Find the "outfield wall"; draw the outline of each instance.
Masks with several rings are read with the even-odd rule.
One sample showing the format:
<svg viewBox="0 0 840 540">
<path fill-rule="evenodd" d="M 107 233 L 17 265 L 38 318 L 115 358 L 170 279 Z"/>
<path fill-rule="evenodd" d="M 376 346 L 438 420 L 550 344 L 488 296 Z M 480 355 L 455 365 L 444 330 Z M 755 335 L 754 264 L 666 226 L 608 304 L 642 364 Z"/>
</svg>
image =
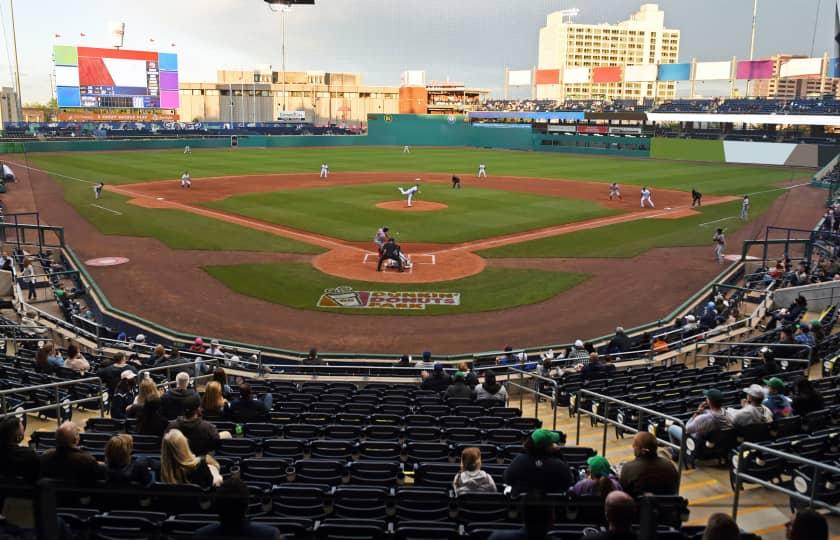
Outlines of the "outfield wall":
<svg viewBox="0 0 840 540">
<path fill-rule="evenodd" d="M 652 140 L 650 156 L 657 159 L 667 159 L 767 165 L 819 168 L 823 166 L 840 153 L 840 145 L 830 145 L 739 141 L 702 140 L 698 139 L 674 139 L 657 137 Z"/>
</svg>

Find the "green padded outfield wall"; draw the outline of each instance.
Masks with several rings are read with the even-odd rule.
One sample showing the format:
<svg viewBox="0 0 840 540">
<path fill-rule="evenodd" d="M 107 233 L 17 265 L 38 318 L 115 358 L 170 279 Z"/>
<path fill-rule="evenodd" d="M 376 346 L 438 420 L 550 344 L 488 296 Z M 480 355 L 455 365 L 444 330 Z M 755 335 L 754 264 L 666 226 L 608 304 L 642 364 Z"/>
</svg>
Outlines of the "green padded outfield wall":
<svg viewBox="0 0 840 540">
<path fill-rule="evenodd" d="M 658 159 L 686 160 L 695 161 L 724 162 L 725 158 L 723 141 L 717 140 L 685 139 L 677 139 L 654 137 L 652 141 L 650 153 L 650 157 Z"/>
</svg>

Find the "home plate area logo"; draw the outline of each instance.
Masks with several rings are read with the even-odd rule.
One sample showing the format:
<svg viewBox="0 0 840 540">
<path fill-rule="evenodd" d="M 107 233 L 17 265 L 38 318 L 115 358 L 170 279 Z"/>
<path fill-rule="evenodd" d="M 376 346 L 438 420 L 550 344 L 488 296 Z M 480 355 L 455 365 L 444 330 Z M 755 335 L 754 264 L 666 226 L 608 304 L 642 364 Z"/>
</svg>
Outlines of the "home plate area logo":
<svg viewBox="0 0 840 540">
<path fill-rule="evenodd" d="M 381 309 L 410 310 L 424 310 L 427 305 L 454 306 L 460 305 L 460 293 L 452 292 L 418 292 L 396 291 L 357 291 L 348 286 L 342 286 L 331 289 L 326 289 L 316 305 L 323 308 Z"/>
</svg>

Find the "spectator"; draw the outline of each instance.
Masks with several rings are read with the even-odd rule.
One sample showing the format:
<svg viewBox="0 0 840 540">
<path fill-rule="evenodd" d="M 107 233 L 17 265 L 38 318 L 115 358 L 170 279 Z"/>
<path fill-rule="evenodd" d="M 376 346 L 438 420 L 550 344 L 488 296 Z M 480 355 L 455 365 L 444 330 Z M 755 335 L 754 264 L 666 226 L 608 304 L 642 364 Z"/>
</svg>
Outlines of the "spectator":
<svg viewBox="0 0 840 540">
<path fill-rule="evenodd" d="M 212 356 L 220 358 L 225 358 L 227 355 L 223 350 L 218 340 L 213 339 L 209 348 L 207 349 L 206 354 Z M 317 351 L 314 349 L 310 350 L 310 355 L 314 350 L 316 353 L 317 358 Z"/>
<path fill-rule="evenodd" d="M 137 424 L 136 433 L 140 435 L 152 435 L 161 438 L 168 427 L 169 421 L 162 413 L 162 400 L 158 397 L 154 397 L 146 400 L 144 404 L 136 411 Z"/>
<path fill-rule="evenodd" d="M 630 338 L 626 335 L 623 327 L 618 326 L 615 331 L 615 335 L 610 341 L 607 346 L 607 354 L 614 355 L 630 351 L 632 346 Z"/>
<path fill-rule="evenodd" d="M 509 345 L 505 345 L 503 349 L 503 354 L 498 358 L 497 363 L 499 365 L 512 365 L 517 363 L 516 357 L 513 353 L 513 348 Z"/>
<path fill-rule="evenodd" d="M 476 387 L 474 390 L 475 399 L 479 401 L 492 399 L 498 401 L 503 405 L 507 402 L 508 396 L 506 388 L 504 386 L 497 382 L 495 373 L 491 371 L 486 371 L 484 374 L 484 382 Z"/>
<path fill-rule="evenodd" d="M 793 414 L 803 416 L 811 412 L 824 409 L 825 405 L 824 399 L 821 395 L 807 378 L 802 378 L 797 381 L 796 385 L 795 394 L 792 403 Z"/>
<path fill-rule="evenodd" d="M 64 360 L 59 352 L 55 350 L 55 345 L 51 342 L 47 342 L 37 351 L 35 359 L 35 368 L 36 372 L 51 374 L 55 373 L 56 369 L 64 366 Z"/>
<path fill-rule="evenodd" d="M 191 452 L 188 441 L 182 432 L 177 429 L 171 429 L 163 437 L 161 448 L 161 460 L 160 469 L 162 482 L 170 484 L 195 484 L 204 489 L 208 489 L 221 485 L 222 479 L 219 466 L 215 459 L 210 456 L 197 457 Z"/>
<path fill-rule="evenodd" d="M 425 378 L 421 383 L 420 388 L 423 390 L 428 390 L 438 392 L 443 392 L 447 390 L 451 382 L 450 377 L 445 373 L 443 364 L 434 364 L 434 369 L 432 373 Z"/>
<path fill-rule="evenodd" d="M 216 510 L 219 516 L 219 523 L 209 524 L 197 530 L 192 538 L 197 540 L 246 538 L 270 540 L 279 538 L 278 530 L 270 525 L 252 522 L 248 519 L 247 514 L 249 503 L 249 491 L 247 485 L 238 478 L 229 478 L 223 482 L 217 491 L 214 498 Z"/>
<path fill-rule="evenodd" d="M 227 376 L 225 371 L 223 367 L 218 367 L 214 369 L 212 376 L 212 380 L 219 383 L 222 388 L 222 393 L 225 399 L 229 401 L 232 396 L 232 390 L 227 381 Z"/>
<path fill-rule="evenodd" d="M 582 367 L 581 373 L 582 379 L 592 379 L 604 377 L 608 370 L 609 366 L 606 361 L 595 352 L 590 353 L 588 362 Z"/>
<path fill-rule="evenodd" d="M 170 423 L 166 431 L 175 429 L 179 430 L 188 440 L 191 451 L 197 455 L 204 455 L 216 449 L 220 438 L 221 437 L 215 425 L 202 419 L 199 414 L 200 405 L 200 401 L 197 395 L 191 396 L 184 401 L 183 415 Z"/>
<path fill-rule="evenodd" d="M 316 348 L 311 348 L 306 358 L 302 361 L 303 365 L 323 365 L 324 362 L 322 360 L 319 356 Z"/>
<path fill-rule="evenodd" d="M 588 478 L 579 480 L 569 491 L 577 496 L 597 496 L 604 499 L 610 492 L 622 489 L 619 481 L 614 475 L 609 463 L 605 457 L 596 455 L 587 459 L 588 471 Z"/>
<path fill-rule="evenodd" d="M 825 517 L 813 509 L 804 508 L 797 511 L 791 521 L 786 524 L 786 538 L 789 540 L 828 540 L 829 536 L 828 524 Z"/>
<path fill-rule="evenodd" d="M 89 487 L 105 477 L 104 470 L 92 455 L 80 449 L 79 429 L 71 421 L 66 421 L 55 431 L 56 449 L 46 451 L 40 458 L 41 477 L 56 479 L 72 486 Z"/>
<path fill-rule="evenodd" d="M 457 370 L 465 373 L 464 382 L 472 391 L 478 383 L 478 378 L 475 372 L 470 365 L 466 362 L 459 362 L 456 366 Z"/>
<path fill-rule="evenodd" d="M 557 444 L 561 438 L 558 433 L 545 429 L 537 429 L 525 440 L 524 445 L 525 452 L 516 456 L 507 468 L 504 475 L 504 483 L 511 486 L 513 495 L 527 493 L 532 495 L 553 492 L 565 492 L 572 484 L 572 476 L 568 465 L 560 458 L 555 455 L 558 448 Z"/>
<path fill-rule="evenodd" d="M 416 363 L 416 367 L 423 369 L 430 369 L 434 368 L 435 364 L 432 360 L 432 356 L 430 351 L 424 351 L 422 354 L 422 360 Z"/>
<path fill-rule="evenodd" d="M 118 352 L 113 357 L 112 362 L 108 365 L 97 370 L 96 375 L 101 378 L 106 385 L 109 391 L 113 394 L 117 386 L 120 382 L 124 371 L 129 370 L 136 374 L 136 369 L 128 364 L 128 359 L 124 353 Z"/>
<path fill-rule="evenodd" d="M 692 435 L 704 441 L 713 433 L 718 432 L 723 429 L 728 429 L 732 427 L 732 422 L 722 409 L 723 403 L 723 394 L 720 390 L 714 388 L 703 391 L 705 399 L 697 408 L 685 425 L 685 430 L 688 435 Z M 673 423 L 668 429 L 669 437 L 672 443 L 679 446 L 684 435 L 681 427 Z M 677 454 L 676 449 L 672 449 L 672 455 L 676 460 Z"/>
<path fill-rule="evenodd" d="M 811 332 L 811 328 L 809 324 L 803 322 L 798 325 L 799 329 L 797 333 L 795 334 L 794 339 L 796 343 L 807 346 L 813 348 L 816 346 L 816 340 L 814 336 Z"/>
<path fill-rule="evenodd" d="M 168 359 L 165 353 L 165 349 L 162 345 L 158 344 L 153 350 L 152 355 L 146 364 L 148 365 L 156 367 L 164 364 Z"/>
<path fill-rule="evenodd" d="M 576 363 L 588 364 L 589 354 L 586 350 L 584 342 L 579 339 L 574 342 L 573 346 L 568 349 L 566 356 L 569 364 L 578 364 Z"/>
<path fill-rule="evenodd" d="M 120 376 L 120 380 L 113 392 L 111 399 L 110 408 L 111 419 L 125 419 L 127 408 L 132 405 L 137 394 L 137 390 L 135 384 L 136 373 L 130 369 L 124 369 Z"/>
<path fill-rule="evenodd" d="M 497 487 L 492 477 L 486 472 L 481 469 L 481 454 L 479 449 L 475 447 L 468 447 L 463 450 L 461 456 L 461 468 L 459 473 L 457 473 L 453 480 L 453 486 L 456 496 L 469 492 L 488 492 L 493 493 L 497 492 Z"/>
<path fill-rule="evenodd" d="M 183 415 L 184 411 L 184 402 L 189 398 L 194 396 L 197 397 L 197 393 L 193 390 L 188 388 L 190 381 L 190 377 L 188 373 L 184 372 L 179 372 L 176 377 L 176 388 L 168 390 L 161 398 L 162 406 L 162 412 L 165 417 L 171 420 Z"/>
<path fill-rule="evenodd" d="M 446 389 L 445 396 L 447 398 L 459 398 L 472 399 L 473 395 L 473 390 L 465 384 L 465 373 L 461 371 L 456 371 L 453 377 L 453 384 Z"/>
<path fill-rule="evenodd" d="M 772 412 L 768 408 L 763 405 L 765 394 L 761 386 L 757 384 L 753 384 L 743 390 L 747 397 L 742 403 L 741 409 L 729 409 L 727 413 L 735 427 L 747 426 L 748 425 L 772 422 L 773 418 Z"/>
<path fill-rule="evenodd" d="M 714 513 L 709 518 L 705 529 L 703 533 L 702 540 L 740 540 L 740 532 L 739 528 L 733 519 L 729 515 L 722 513 Z"/>
<path fill-rule="evenodd" d="M 210 419 L 220 419 L 227 418 L 229 414 L 229 404 L 223 395 L 221 385 L 215 381 L 209 381 L 205 387 L 205 390 L 201 400 L 201 414 L 203 418 Z"/>
<path fill-rule="evenodd" d="M 405 354 L 404 354 L 400 357 L 399 361 L 394 364 L 394 367 L 403 368 L 409 368 L 411 367 L 411 363 L 409 355 Z"/>
<path fill-rule="evenodd" d="M 748 370 L 744 375 L 746 376 L 759 378 L 766 377 L 779 373 L 781 370 L 775 359 L 775 353 L 771 347 L 763 347 L 759 352 L 763 361 L 762 363 Z"/>
<path fill-rule="evenodd" d="M 133 403 L 127 409 L 127 415 L 130 417 L 136 416 L 138 411 L 142 408 L 147 401 L 151 399 L 160 399 L 160 394 L 153 380 L 147 375 L 140 381 L 138 392 L 134 399 Z"/>
<path fill-rule="evenodd" d="M 240 396 L 238 400 L 233 401 L 230 407 L 230 417 L 236 422 L 240 423 L 268 421 L 272 403 L 272 395 L 269 393 L 264 396 L 264 402 L 253 398 L 251 386 L 247 383 L 242 383 L 239 387 L 239 392 Z"/>
<path fill-rule="evenodd" d="M 621 485 L 627 493 L 634 497 L 647 493 L 651 493 L 655 495 L 676 495 L 678 491 L 678 473 L 672 462 L 657 455 L 657 441 L 654 435 L 648 432 L 638 432 L 634 438 L 633 443 L 633 448 L 635 459 L 624 464 L 621 469 L 620 480 Z"/>
<path fill-rule="evenodd" d="M 132 462 L 133 440 L 130 434 L 118 434 L 111 437 L 105 448 L 105 462 L 108 482 L 112 484 L 120 484 L 133 483 L 145 486 L 149 485 L 154 480 L 147 460 L 141 459 Z"/>
<path fill-rule="evenodd" d="M 75 342 L 70 342 L 67 351 L 68 354 L 64 364 L 64 367 L 80 373 L 85 373 L 90 371 L 90 364 L 81 353 L 78 346 Z"/>
<path fill-rule="evenodd" d="M 537 375 L 547 378 L 551 378 L 554 371 L 553 362 L 553 358 L 548 357 L 544 357 L 540 363 L 537 368 Z"/>
<path fill-rule="evenodd" d="M 194 353 L 203 354 L 205 353 L 207 349 L 204 343 L 203 338 L 199 337 L 196 337 L 192 345 L 190 346 L 189 351 Z"/>
<path fill-rule="evenodd" d="M 699 328 L 704 331 L 709 330 L 717 326 L 717 317 L 718 313 L 716 309 L 716 304 L 710 300 L 707 304 L 699 320 Z"/>
<path fill-rule="evenodd" d="M 768 392 L 763 404 L 772 412 L 774 419 L 784 418 L 791 415 L 793 410 L 791 399 L 784 395 L 785 385 L 783 381 L 776 377 L 763 381 L 767 388 Z"/>
<path fill-rule="evenodd" d="M 631 530 L 636 518 L 636 506 L 632 497 L 626 493 L 619 491 L 613 491 L 606 497 L 605 504 L 605 514 L 608 525 L 608 530 L 591 536 L 586 536 L 587 540 L 635 540 L 639 537 Z"/>
<path fill-rule="evenodd" d="M 813 337 L 817 346 L 825 339 L 825 331 L 822 326 L 822 322 L 818 319 L 815 319 L 810 322 L 810 332 Z"/>
<path fill-rule="evenodd" d="M 34 450 L 28 447 L 19 445 L 24 440 L 24 425 L 17 416 L 13 415 L 0 420 L 0 478 L 16 478 L 21 479 L 28 484 L 35 484 L 39 475 L 39 462 L 38 457 Z"/>
</svg>

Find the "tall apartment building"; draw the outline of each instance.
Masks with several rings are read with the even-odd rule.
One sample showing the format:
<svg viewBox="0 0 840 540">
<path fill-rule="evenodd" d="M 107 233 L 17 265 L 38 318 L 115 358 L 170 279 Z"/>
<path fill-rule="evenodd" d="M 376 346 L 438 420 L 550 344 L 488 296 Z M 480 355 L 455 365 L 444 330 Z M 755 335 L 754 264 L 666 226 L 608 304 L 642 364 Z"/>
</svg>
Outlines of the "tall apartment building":
<svg viewBox="0 0 840 540">
<path fill-rule="evenodd" d="M 837 95 L 840 90 L 840 79 L 815 77 L 811 78 L 779 78 L 781 66 L 790 59 L 801 58 L 808 58 L 804 55 L 778 54 L 770 58 L 773 62 L 773 78 L 764 80 L 751 81 L 748 90 L 748 96 L 778 99 L 792 99 L 808 97 L 818 97 L 826 94 Z"/>
<path fill-rule="evenodd" d="M 627 20 L 614 24 L 578 24 L 567 20 L 568 15 L 559 11 L 548 14 L 546 26 L 540 29 L 538 67 L 542 69 L 564 69 L 568 67 L 602 67 L 647 64 L 674 63 L 678 61 L 680 31 L 666 28 L 664 24 L 664 12 L 660 10 L 657 4 L 643 4 L 638 11 Z M 640 100 L 647 98 L 669 99 L 675 97 L 676 86 L 674 82 L 622 82 L 594 84 L 590 82 L 577 84 L 537 85 L 537 98 L 542 99 L 633 99 Z"/>
</svg>

